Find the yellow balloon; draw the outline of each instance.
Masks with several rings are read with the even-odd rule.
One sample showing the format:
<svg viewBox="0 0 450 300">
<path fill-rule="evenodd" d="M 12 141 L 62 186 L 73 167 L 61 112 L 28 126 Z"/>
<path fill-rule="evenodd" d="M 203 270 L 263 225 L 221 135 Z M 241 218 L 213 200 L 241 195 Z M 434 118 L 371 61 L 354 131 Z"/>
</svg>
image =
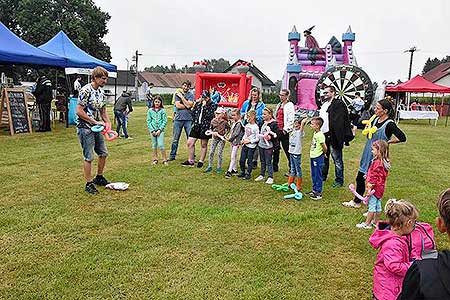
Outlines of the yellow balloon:
<svg viewBox="0 0 450 300">
<path fill-rule="evenodd" d="M 366 125 L 364 131 L 363 129 L 362 134 L 368 136 L 369 139 L 372 139 L 373 134 L 377 131 L 377 127 L 372 125 L 373 120 L 377 117 L 376 116 L 375 114 L 368 120 L 364 120 L 363 119 L 362 124 Z"/>
</svg>

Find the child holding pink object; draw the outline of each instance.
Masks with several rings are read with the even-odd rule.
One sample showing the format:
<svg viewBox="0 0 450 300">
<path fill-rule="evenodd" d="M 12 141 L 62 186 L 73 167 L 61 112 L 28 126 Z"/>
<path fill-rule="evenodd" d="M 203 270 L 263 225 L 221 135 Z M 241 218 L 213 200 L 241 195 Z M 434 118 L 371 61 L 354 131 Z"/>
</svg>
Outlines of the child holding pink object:
<svg viewBox="0 0 450 300">
<path fill-rule="evenodd" d="M 238 173 L 237 168 L 238 156 L 237 158 L 239 148 L 241 144 L 242 138 L 244 134 L 244 126 L 243 126 L 239 109 L 235 109 L 232 114 L 233 123 L 231 129 L 231 133 L 228 140 L 231 144 L 231 158 L 230 165 L 226 173 L 225 178 L 231 178 L 233 175 Z"/>
<path fill-rule="evenodd" d="M 372 221 L 375 226 L 382 211 L 381 206 L 381 199 L 384 193 L 387 176 L 390 169 L 389 152 L 389 147 L 386 141 L 382 140 L 377 140 L 372 145 L 372 153 L 374 158 L 368 170 L 366 181 L 366 190 L 369 194 L 371 190 L 375 190 L 373 194 L 369 199 L 368 204 L 369 205 L 366 221 L 356 225 L 357 228 L 368 229 L 372 229 Z"/>
</svg>

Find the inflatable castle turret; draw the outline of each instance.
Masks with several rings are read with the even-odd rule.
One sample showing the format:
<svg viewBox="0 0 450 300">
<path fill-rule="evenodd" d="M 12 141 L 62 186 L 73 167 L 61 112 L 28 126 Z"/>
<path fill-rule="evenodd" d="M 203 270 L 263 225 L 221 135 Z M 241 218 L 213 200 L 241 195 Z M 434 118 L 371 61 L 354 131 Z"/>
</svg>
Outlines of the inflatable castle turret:
<svg viewBox="0 0 450 300">
<path fill-rule="evenodd" d="M 352 45 L 355 40 L 355 35 L 352 31 L 350 26 L 349 25 L 347 32 L 342 35 L 342 40 L 344 43 L 344 61 L 343 59 L 344 64 L 355 65 L 356 65 L 354 59 L 353 54 Z"/>
<path fill-rule="evenodd" d="M 320 48 L 319 45 L 311 33 L 314 26 L 304 31 L 306 39 L 304 48 L 299 45 L 301 36 L 294 25 L 292 31 L 288 33 L 289 49 L 289 57 L 283 77 L 282 87 L 290 90 L 290 100 L 296 105 L 297 109 L 308 111 L 315 111 L 320 104 L 323 88 L 330 85 L 334 86 L 337 91 L 337 96 L 341 98 L 348 104 L 352 101 L 357 91 L 367 101 L 371 101 L 373 96 L 372 84 L 370 79 L 364 71 L 357 66 L 356 59 L 353 52 L 353 43 L 355 40 L 355 35 L 349 26 L 346 32 L 342 34 L 342 44 L 334 35 L 329 41 L 324 48 Z"/>
<path fill-rule="evenodd" d="M 290 44 L 289 57 L 289 59 L 287 67 L 287 72 L 293 74 L 302 72 L 301 71 L 301 67 L 299 63 L 297 55 L 298 49 L 298 44 L 300 40 L 300 35 L 297 31 L 295 25 L 292 30 L 289 34 L 288 36 L 288 40 Z"/>
</svg>

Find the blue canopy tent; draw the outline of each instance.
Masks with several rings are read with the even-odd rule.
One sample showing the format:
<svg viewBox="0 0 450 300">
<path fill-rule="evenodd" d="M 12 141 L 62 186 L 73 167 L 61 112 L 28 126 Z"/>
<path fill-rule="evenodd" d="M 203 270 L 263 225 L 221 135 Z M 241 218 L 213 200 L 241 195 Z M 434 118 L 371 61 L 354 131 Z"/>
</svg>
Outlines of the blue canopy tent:
<svg viewBox="0 0 450 300">
<path fill-rule="evenodd" d="M 24 41 L 7 28 L 1 21 L 0 24 L 0 64 L 26 64 L 41 65 L 59 67 L 66 67 L 66 60 L 63 58 L 47 52 L 41 49 L 39 49 Z"/>
<path fill-rule="evenodd" d="M 105 68 L 110 73 L 110 77 L 116 77 L 117 71 L 117 66 L 98 59 L 90 55 L 75 45 L 63 31 L 61 31 L 47 42 L 38 48 L 41 49 L 65 59 L 66 61 L 66 74 L 89 74 L 91 70 L 98 66 Z"/>
<path fill-rule="evenodd" d="M 90 55 L 75 45 L 63 31 L 61 31 L 47 42 L 39 47 L 41 49 L 56 55 L 62 57 L 66 60 L 65 73 L 68 74 L 81 74 L 90 75 L 92 70 L 93 69 L 98 66 L 105 68 L 109 73 L 109 77 L 117 78 L 117 66 L 98 59 Z M 77 98 L 70 98 L 68 120 L 68 124 L 75 124 L 76 120 L 75 110 L 76 110 Z"/>
</svg>

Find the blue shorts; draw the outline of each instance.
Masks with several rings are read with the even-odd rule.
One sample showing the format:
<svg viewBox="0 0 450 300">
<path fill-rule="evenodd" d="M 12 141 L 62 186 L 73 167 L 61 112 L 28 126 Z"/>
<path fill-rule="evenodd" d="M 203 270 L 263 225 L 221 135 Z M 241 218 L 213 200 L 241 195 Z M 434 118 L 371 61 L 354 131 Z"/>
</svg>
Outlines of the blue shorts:
<svg viewBox="0 0 450 300">
<path fill-rule="evenodd" d="M 108 156 L 108 153 L 103 135 L 99 133 L 92 132 L 91 129 L 85 128 L 77 128 L 77 133 L 81 146 L 82 146 L 83 158 L 86 161 L 92 161 L 94 158 L 93 151 L 99 156 L 104 157 Z"/>
<path fill-rule="evenodd" d="M 160 150 L 164 150 L 164 132 L 161 132 L 159 136 L 155 137 L 156 136 L 151 135 L 152 145 L 152 149 L 156 149 L 159 148 Z"/>
<path fill-rule="evenodd" d="M 377 198 L 373 195 L 369 198 L 368 205 L 368 212 L 375 213 L 375 212 L 380 213 L 382 212 L 381 201 L 382 200 Z"/>
</svg>

